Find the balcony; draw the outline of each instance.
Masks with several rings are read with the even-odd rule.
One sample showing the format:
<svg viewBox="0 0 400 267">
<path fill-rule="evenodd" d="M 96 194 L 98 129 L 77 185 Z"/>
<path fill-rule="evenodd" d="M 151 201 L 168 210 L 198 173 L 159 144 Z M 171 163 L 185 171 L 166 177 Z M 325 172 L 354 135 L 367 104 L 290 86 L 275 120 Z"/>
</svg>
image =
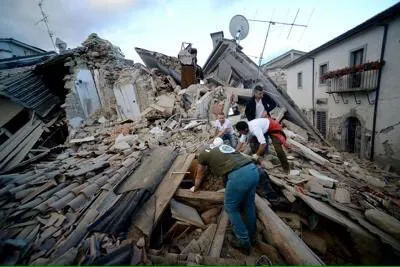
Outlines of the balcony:
<svg viewBox="0 0 400 267">
<path fill-rule="evenodd" d="M 371 62 L 363 64 L 354 67 L 341 69 L 329 72 L 325 74 L 322 78 L 327 84 L 327 94 L 338 93 L 347 93 L 364 92 L 368 92 L 376 89 L 378 85 L 378 78 L 380 69 L 383 64 L 379 62 Z"/>
</svg>

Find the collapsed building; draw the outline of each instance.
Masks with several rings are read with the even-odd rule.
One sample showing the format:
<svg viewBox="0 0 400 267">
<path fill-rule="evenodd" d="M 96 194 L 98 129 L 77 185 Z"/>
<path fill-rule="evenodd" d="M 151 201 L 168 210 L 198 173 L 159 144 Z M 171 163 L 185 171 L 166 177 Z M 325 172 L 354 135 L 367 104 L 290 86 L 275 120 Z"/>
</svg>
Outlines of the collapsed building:
<svg viewBox="0 0 400 267">
<path fill-rule="evenodd" d="M 80 47 L 55 56 L 15 76 L 16 83 L 11 82 L 11 74 L 0 84 L 9 97 L 6 107 L 18 104 L 30 114 L 29 130 L 14 130 L 16 137 L 5 141 L 1 154 L 10 162 L 16 159 L 20 162 L 0 170 L 0 225 L 2 264 L 57 265 L 137 265 L 142 264 L 165 265 L 265 265 L 381 264 L 395 264 L 399 262 L 400 244 L 399 175 L 381 169 L 375 164 L 337 151 L 327 143 L 288 96 L 274 85 L 241 50 L 235 42 L 227 39 L 218 40 L 203 69 L 206 83 L 181 87 L 183 69 L 178 58 L 143 49 L 135 48 L 145 65 L 126 60 L 120 50 L 109 42 L 92 33 Z M 232 233 L 223 205 L 224 194 L 222 178 L 208 175 L 198 194 L 190 191 L 196 171 L 195 153 L 212 139 L 214 130 L 210 124 L 221 110 L 228 114 L 234 104 L 241 110 L 240 102 L 251 96 L 251 89 L 256 84 L 262 84 L 278 106 L 271 115 L 284 125 L 290 148 L 288 156 L 292 172 L 284 174 L 273 149 L 261 164 L 271 179 L 262 181 L 275 190 L 284 201 L 278 205 L 269 202 L 261 188 L 256 197 L 258 243 L 247 258 L 231 246 L 228 241 Z M 34 147 L 43 138 L 42 132 L 56 133 L 50 126 L 61 122 L 64 136 L 54 141 L 62 144 Z M 14 90 L 16 85 L 24 88 L 24 79 L 35 79 L 25 92 Z M 240 120 L 242 115 L 231 115 L 232 122 Z M 16 124 L 10 114 L 10 127 Z M 33 105 L 44 99 L 43 105 Z M 22 144 L 34 144 L 28 148 Z"/>
</svg>

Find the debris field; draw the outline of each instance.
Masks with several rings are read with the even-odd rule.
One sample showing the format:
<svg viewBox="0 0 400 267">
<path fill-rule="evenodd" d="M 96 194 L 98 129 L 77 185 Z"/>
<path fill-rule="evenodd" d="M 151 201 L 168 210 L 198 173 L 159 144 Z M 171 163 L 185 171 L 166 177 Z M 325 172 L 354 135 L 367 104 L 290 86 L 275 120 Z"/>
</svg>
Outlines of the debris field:
<svg viewBox="0 0 400 267">
<path fill-rule="evenodd" d="M 54 57 L 32 68 L 20 69 L 18 73 L 3 72 L 0 81 L 27 79 L 26 75 L 35 76 L 38 72 L 51 92 L 57 87 L 58 99 L 43 105 L 50 111 L 32 113 L 27 122 L 0 146 L 0 209 L 1 263 L 7 265 L 253 265 L 291 265 L 398 264 L 400 257 L 400 190 L 399 175 L 382 169 L 374 163 L 338 151 L 317 134 L 294 122 L 285 107 L 276 107 L 271 116 L 281 122 L 288 140 L 287 154 L 291 171 L 285 175 L 272 145 L 260 165 L 267 173 L 270 179 L 264 180 L 279 196 L 279 203 L 269 201 L 261 185 L 256 194 L 257 222 L 257 241 L 248 257 L 229 245 L 233 234 L 223 203 L 224 199 L 223 178 L 210 175 L 206 178 L 199 193 L 190 192 L 196 173 L 196 153 L 213 140 L 213 123 L 220 112 L 229 113 L 229 108 L 236 104 L 242 112 L 241 101 L 251 96 L 252 90 L 219 83 L 210 75 L 205 84 L 194 84 L 182 90 L 179 78 L 181 67 L 177 58 L 139 48 L 135 50 L 146 59 L 144 65 L 124 59 L 120 49 L 93 33 L 80 47 Z M 84 69 L 90 71 L 100 98 L 77 110 L 75 83 L 83 78 Z M 136 89 L 140 116 L 133 116 L 119 102 L 128 97 L 123 89 L 133 85 Z M 242 119 L 242 114 L 228 117 L 233 124 Z"/>
</svg>

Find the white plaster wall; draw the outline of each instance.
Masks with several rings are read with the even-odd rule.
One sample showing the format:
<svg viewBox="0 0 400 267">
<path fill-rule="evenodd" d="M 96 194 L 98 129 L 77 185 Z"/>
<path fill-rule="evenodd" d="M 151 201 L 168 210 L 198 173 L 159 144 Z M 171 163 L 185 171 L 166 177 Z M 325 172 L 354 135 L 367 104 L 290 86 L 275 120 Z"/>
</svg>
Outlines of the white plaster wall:
<svg viewBox="0 0 400 267">
<path fill-rule="evenodd" d="M 383 27 L 376 27 L 366 31 L 364 31 L 350 38 L 315 55 L 315 98 L 323 97 L 327 97 L 326 90 L 326 85 L 319 85 L 319 68 L 320 64 L 328 63 L 328 71 L 340 69 L 345 67 L 349 67 L 350 63 L 350 55 L 351 51 L 361 48 L 365 45 L 364 56 L 364 62 L 379 60 L 382 45 Z"/>
<path fill-rule="evenodd" d="M 381 162 L 390 164 L 400 170 L 400 85 L 400 18 L 397 18 L 389 23 L 385 52 L 384 57 L 385 64 L 383 68 L 381 80 L 381 86 L 378 104 L 377 122 L 375 146 L 375 159 Z"/>
<path fill-rule="evenodd" d="M 293 99 L 300 109 L 304 109 L 308 110 L 312 108 L 312 59 L 307 59 L 302 61 L 302 62 L 287 68 L 287 92 L 292 99 Z M 297 73 L 302 71 L 303 75 L 303 85 L 300 90 L 297 86 Z"/>
</svg>

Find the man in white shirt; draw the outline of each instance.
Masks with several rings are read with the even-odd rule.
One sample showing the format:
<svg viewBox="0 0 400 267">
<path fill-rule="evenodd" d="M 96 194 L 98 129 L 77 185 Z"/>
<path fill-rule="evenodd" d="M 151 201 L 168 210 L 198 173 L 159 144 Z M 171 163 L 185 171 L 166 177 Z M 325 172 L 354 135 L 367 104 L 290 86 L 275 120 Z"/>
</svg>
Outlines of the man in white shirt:
<svg viewBox="0 0 400 267">
<path fill-rule="evenodd" d="M 251 142 L 251 138 L 255 137 L 258 147 L 253 157 L 256 160 L 264 155 L 265 149 L 267 148 L 268 136 L 269 135 L 278 157 L 281 163 L 282 168 L 287 172 L 290 170 L 285 151 L 283 150 L 282 145 L 287 146 L 286 141 L 286 137 L 279 122 L 271 118 L 258 118 L 260 119 L 255 119 L 247 123 L 243 121 L 237 122 L 236 127 L 241 135 L 238 146 L 237 146 L 236 150 L 240 152 L 242 151 L 243 145 L 247 142 Z"/>
<path fill-rule="evenodd" d="M 224 113 L 220 113 L 217 118 L 217 119 L 215 123 L 216 132 L 215 133 L 215 137 L 219 137 L 223 139 L 224 140 L 228 140 L 230 144 L 230 146 L 235 147 L 236 147 L 236 141 L 234 135 L 234 131 L 231 123 L 230 120 L 225 118 L 225 114 Z"/>
</svg>

